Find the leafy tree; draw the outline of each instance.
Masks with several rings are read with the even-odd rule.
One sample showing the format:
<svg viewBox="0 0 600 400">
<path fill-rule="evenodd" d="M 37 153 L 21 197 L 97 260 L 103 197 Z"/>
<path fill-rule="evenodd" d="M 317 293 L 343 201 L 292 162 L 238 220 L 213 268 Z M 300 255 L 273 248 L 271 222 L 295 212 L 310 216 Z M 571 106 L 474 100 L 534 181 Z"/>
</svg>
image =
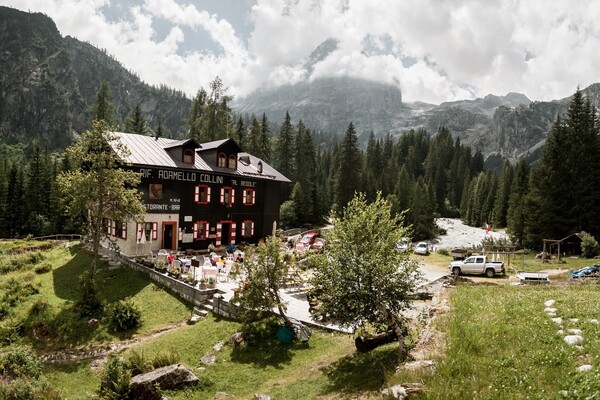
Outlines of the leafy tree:
<svg viewBox="0 0 600 400">
<path fill-rule="evenodd" d="M 582 252 L 582 256 L 586 258 L 593 258 L 598 255 L 600 251 L 600 247 L 597 240 L 590 234 L 586 233 L 582 239 L 581 248 Z"/>
<path fill-rule="evenodd" d="M 127 154 L 127 150 L 110 131 L 105 121 L 94 121 L 92 130 L 86 131 L 76 143 L 66 150 L 71 162 L 81 167 L 75 170 L 61 173 L 58 179 L 58 183 L 65 202 L 66 210 L 71 216 L 78 216 L 82 214 L 87 214 L 87 232 L 91 239 L 93 255 L 92 271 L 95 270 L 101 239 L 109 239 L 108 233 L 103 225 L 104 218 L 125 222 L 131 220 L 141 220 L 145 212 L 139 192 L 136 188 L 140 181 L 139 174 L 121 167 L 121 161 Z"/>
<path fill-rule="evenodd" d="M 293 326 L 285 314 L 286 306 L 280 297 L 279 291 L 285 283 L 288 273 L 288 265 L 284 261 L 281 252 L 279 239 L 275 237 L 269 237 L 263 242 L 259 243 L 255 253 L 245 257 L 243 265 L 247 278 L 241 288 L 239 300 L 242 311 L 242 319 L 245 324 L 250 324 L 271 315 L 273 308 L 277 308 L 280 315 L 288 326 Z"/>
<path fill-rule="evenodd" d="M 403 237 L 409 236 L 407 229 L 402 227 L 402 215 L 393 217 L 390 204 L 378 195 L 374 203 L 367 202 L 364 194 L 359 193 L 350 201 L 340 217 L 332 216 L 333 228 L 327 232 L 328 252 L 317 264 L 313 283 L 320 291 L 319 299 L 322 303 L 319 312 L 330 317 L 343 326 L 354 329 L 363 328 L 368 324 L 380 331 L 393 330 L 398 340 L 400 359 L 404 359 L 406 355 L 403 330 L 400 313 L 410 306 L 410 296 L 415 290 L 420 279 L 417 265 L 406 253 L 395 251 L 395 243 Z"/>
<path fill-rule="evenodd" d="M 112 98 L 112 95 L 110 87 L 107 81 L 102 81 L 98 91 L 96 95 L 96 104 L 93 110 L 93 120 L 104 120 L 108 126 L 113 126 L 115 121 L 114 119 L 115 109 Z"/>
<path fill-rule="evenodd" d="M 147 122 L 141 113 L 141 109 L 139 103 L 138 103 L 135 108 L 133 112 L 126 119 L 126 123 L 125 132 L 133 133 L 143 135 L 147 135 L 149 131 Z"/>
</svg>

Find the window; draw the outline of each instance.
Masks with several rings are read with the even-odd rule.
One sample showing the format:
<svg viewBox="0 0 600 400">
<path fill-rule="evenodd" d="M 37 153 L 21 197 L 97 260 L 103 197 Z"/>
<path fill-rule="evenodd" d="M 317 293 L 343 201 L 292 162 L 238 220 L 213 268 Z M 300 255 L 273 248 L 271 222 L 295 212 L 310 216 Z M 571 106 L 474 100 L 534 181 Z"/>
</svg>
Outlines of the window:
<svg viewBox="0 0 600 400">
<path fill-rule="evenodd" d="M 254 222 L 250 220 L 244 220 L 242 223 L 241 231 L 241 235 L 244 237 L 249 237 L 254 235 Z"/>
<path fill-rule="evenodd" d="M 190 164 L 194 164 L 194 151 L 191 149 L 185 149 L 183 153 L 183 163 Z"/>
<path fill-rule="evenodd" d="M 197 240 L 204 240 L 208 239 L 209 235 L 209 222 L 205 221 L 196 221 L 194 224 L 194 239 Z"/>
<path fill-rule="evenodd" d="M 236 169 L 236 155 L 230 155 L 229 158 L 228 168 L 231 169 Z"/>
<path fill-rule="evenodd" d="M 243 194 L 243 204 L 246 205 L 254 205 L 255 203 L 255 190 L 251 189 L 244 189 Z"/>
<path fill-rule="evenodd" d="M 163 197 L 163 189 L 162 184 L 149 184 L 149 188 L 148 197 L 151 200 L 161 200 Z"/>
<path fill-rule="evenodd" d="M 220 193 L 220 203 L 226 205 L 233 205 L 235 201 L 235 191 L 233 188 L 229 187 L 222 187 Z"/>
<path fill-rule="evenodd" d="M 122 239 L 127 239 L 127 227 L 125 223 L 118 221 L 113 221 L 113 236 L 115 236 Z"/>
<path fill-rule="evenodd" d="M 109 235 L 113 234 L 111 233 L 110 220 L 106 218 L 103 218 L 102 221 L 102 231 Z"/>
<path fill-rule="evenodd" d="M 205 185 L 196 185 L 195 190 L 194 201 L 199 204 L 206 204 L 210 203 L 211 189 L 209 186 Z"/>
<path fill-rule="evenodd" d="M 138 243 L 144 243 L 153 241 L 157 240 L 158 224 L 157 222 L 146 222 L 144 223 L 137 223 L 136 227 L 137 235 L 136 239 Z"/>
<path fill-rule="evenodd" d="M 225 154 L 224 153 L 220 153 L 218 156 L 217 163 L 218 167 L 226 168 L 227 166 L 227 158 Z"/>
</svg>

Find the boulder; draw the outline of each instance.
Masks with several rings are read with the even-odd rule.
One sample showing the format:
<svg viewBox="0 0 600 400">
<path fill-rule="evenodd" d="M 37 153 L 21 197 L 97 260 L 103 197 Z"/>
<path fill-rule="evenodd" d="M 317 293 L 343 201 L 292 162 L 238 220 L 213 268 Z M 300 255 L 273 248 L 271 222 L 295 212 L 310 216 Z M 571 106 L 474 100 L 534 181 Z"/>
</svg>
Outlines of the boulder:
<svg viewBox="0 0 600 400">
<path fill-rule="evenodd" d="M 579 335 L 568 335 L 564 337 L 565 342 L 570 345 L 575 345 L 580 343 L 583 342 L 583 337 Z"/>
<path fill-rule="evenodd" d="M 266 394 L 259 393 L 255 393 L 254 395 L 254 399 L 257 400 L 272 400 L 272 398 L 270 395 Z"/>
<path fill-rule="evenodd" d="M 422 385 L 417 383 L 409 383 L 411 384 L 400 385 L 396 385 L 382 390 L 381 394 L 383 398 L 390 399 L 398 400 L 402 400 L 407 398 L 411 395 L 422 391 L 423 389 Z"/>
<path fill-rule="evenodd" d="M 194 385 L 199 381 L 198 377 L 186 368 L 178 364 L 156 369 L 150 372 L 134 376 L 131 380 L 130 386 L 131 390 L 131 399 L 150 400 L 159 400 L 162 398 L 156 389 L 157 384 L 162 390 L 175 390 L 187 385 Z"/>
</svg>

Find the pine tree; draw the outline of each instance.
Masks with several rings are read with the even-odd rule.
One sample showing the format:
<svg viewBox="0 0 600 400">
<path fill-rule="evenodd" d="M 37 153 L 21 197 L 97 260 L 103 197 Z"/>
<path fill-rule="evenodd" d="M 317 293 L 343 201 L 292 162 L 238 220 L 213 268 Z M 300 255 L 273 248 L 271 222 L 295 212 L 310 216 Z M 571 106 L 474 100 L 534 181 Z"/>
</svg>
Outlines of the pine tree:
<svg viewBox="0 0 600 400">
<path fill-rule="evenodd" d="M 104 120 L 111 128 L 115 122 L 114 118 L 115 108 L 113 102 L 111 90 L 109 85 L 107 81 L 102 81 L 98 91 L 96 95 L 96 104 L 93 111 L 93 120 Z"/>
<path fill-rule="evenodd" d="M 271 157 L 271 135 L 269 123 L 265 113 L 263 113 L 261 123 L 260 136 L 258 141 L 260 150 L 259 152 L 260 156 L 259 157 L 265 161 L 270 163 Z"/>
<path fill-rule="evenodd" d="M 531 189 L 528 199 L 528 212 L 533 222 L 527 224 L 527 245 L 540 247 L 542 238 L 561 238 L 569 234 L 583 230 L 593 233 L 600 233 L 600 227 L 597 221 L 600 216 L 600 197 L 596 189 L 600 184 L 600 141 L 596 112 L 578 88 L 571 101 L 565 119 L 557 118 L 546 141 L 546 144 L 539 162 L 532 172 Z"/>
<path fill-rule="evenodd" d="M 24 189 L 23 184 L 24 182 L 22 169 L 15 163 L 13 163 L 9 170 L 7 185 L 6 208 L 5 219 L 7 236 L 10 238 L 14 238 L 20 235 L 24 224 L 24 213 L 25 209 L 24 204 Z"/>
<path fill-rule="evenodd" d="M 342 210 L 350 200 L 354 198 L 355 193 L 359 188 L 362 167 L 361 162 L 361 154 L 359 149 L 357 136 L 352 123 L 350 123 L 341 145 L 339 163 L 335 178 L 334 201 L 338 211 Z"/>
<path fill-rule="evenodd" d="M 526 201 L 529 188 L 529 168 L 523 159 L 515 166 L 514 176 L 511 183 L 507 214 L 507 228 L 513 242 L 518 248 L 522 248 L 525 242 L 526 226 L 528 213 L 527 208 Z"/>
<path fill-rule="evenodd" d="M 513 176 L 513 169 L 510 163 L 506 160 L 499 178 L 498 189 L 497 195 L 495 201 L 493 215 L 493 224 L 497 227 L 507 227 L 507 215 L 509 204 L 509 197 L 511 193 L 511 189 Z"/>
<path fill-rule="evenodd" d="M 246 132 L 244 122 L 242 116 L 240 115 L 237 122 L 235 139 L 240 147 L 245 150 L 246 142 Z M 284 174 L 286 177 L 288 176 Z"/>
<path fill-rule="evenodd" d="M 158 120 L 158 124 L 157 129 L 155 133 L 155 136 L 159 138 L 163 137 L 164 136 L 164 132 L 162 126 L 162 124 L 160 118 Z"/>
<path fill-rule="evenodd" d="M 141 113 L 141 109 L 139 103 L 138 103 L 135 108 L 133 112 L 126 119 L 126 123 L 125 132 L 137 134 L 142 135 L 148 135 L 148 129 L 147 122 Z"/>
<path fill-rule="evenodd" d="M 288 111 L 286 115 L 275 144 L 274 166 L 280 173 L 292 180 L 295 165 L 294 158 L 294 134 Z M 288 199 L 290 194 L 290 190 L 289 185 L 282 187 L 282 200 L 284 201 Z"/>
</svg>

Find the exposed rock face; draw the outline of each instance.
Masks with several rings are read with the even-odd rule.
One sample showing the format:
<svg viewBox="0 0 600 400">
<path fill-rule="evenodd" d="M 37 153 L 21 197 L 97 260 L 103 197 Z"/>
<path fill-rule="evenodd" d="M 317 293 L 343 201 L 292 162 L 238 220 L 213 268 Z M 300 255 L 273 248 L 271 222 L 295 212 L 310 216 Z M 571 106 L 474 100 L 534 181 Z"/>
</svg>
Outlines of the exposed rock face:
<svg viewBox="0 0 600 400">
<path fill-rule="evenodd" d="M 196 384 L 199 380 L 193 373 L 184 367 L 179 365 L 173 365 L 159 368 L 147 373 L 134 376 L 131 380 L 130 386 L 131 392 L 131 399 L 148 400 L 160 400 L 161 396 L 156 390 L 156 385 L 165 390 L 172 390 L 177 389 L 183 386 Z"/>
<path fill-rule="evenodd" d="M 159 117 L 166 135 L 176 135 L 185 132 L 185 123 L 191 102 L 182 93 L 165 88 L 157 88 L 146 85 L 107 54 L 91 45 L 70 37 L 63 38 L 50 18 L 40 13 L 28 13 L 5 7 L 0 8 L 0 141 L 11 143 L 19 142 L 26 143 L 35 137 L 51 149 L 61 149 L 70 144 L 74 134 L 80 133 L 91 127 L 91 110 L 96 101 L 96 93 L 102 80 L 106 80 L 110 84 L 116 111 L 116 123 L 121 120 L 139 104 L 151 128 L 156 128 Z"/>
<path fill-rule="evenodd" d="M 314 81 L 282 86 L 270 89 L 265 89 L 254 92 L 248 96 L 235 102 L 234 107 L 237 112 L 261 115 L 264 111 L 270 120 L 282 123 L 287 110 L 292 120 L 296 122 L 302 119 L 306 126 L 312 129 L 321 130 L 336 134 L 343 135 L 352 121 L 358 134 L 364 131 L 387 132 L 392 128 L 397 115 L 401 112 L 402 98 L 401 92 L 398 87 L 355 78 L 343 77 L 317 78 Z"/>
</svg>

